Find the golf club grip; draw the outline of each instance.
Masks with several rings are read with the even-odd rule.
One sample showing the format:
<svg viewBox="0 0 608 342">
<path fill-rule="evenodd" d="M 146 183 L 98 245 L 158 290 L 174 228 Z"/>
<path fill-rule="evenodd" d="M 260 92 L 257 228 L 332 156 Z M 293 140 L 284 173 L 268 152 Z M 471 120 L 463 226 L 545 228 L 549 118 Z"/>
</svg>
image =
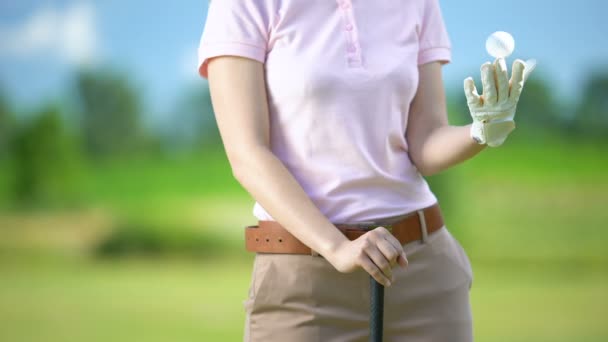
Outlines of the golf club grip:
<svg viewBox="0 0 608 342">
<path fill-rule="evenodd" d="M 384 302 L 384 287 L 374 279 L 374 278 L 370 276 L 370 337 L 369 342 L 381 342 L 383 338 L 383 324 Z"/>
</svg>

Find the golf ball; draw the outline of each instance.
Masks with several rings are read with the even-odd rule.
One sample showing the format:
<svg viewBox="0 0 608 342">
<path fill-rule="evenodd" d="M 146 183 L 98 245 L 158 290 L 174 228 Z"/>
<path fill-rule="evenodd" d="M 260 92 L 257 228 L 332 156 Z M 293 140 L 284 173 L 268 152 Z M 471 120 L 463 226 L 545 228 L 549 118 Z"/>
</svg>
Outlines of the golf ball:
<svg viewBox="0 0 608 342">
<path fill-rule="evenodd" d="M 486 49 L 489 54 L 495 58 L 505 58 L 511 55 L 514 51 L 515 43 L 512 35 L 507 32 L 502 31 L 498 31 L 491 34 L 488 38 L 486 42 Z"/>
</svg>

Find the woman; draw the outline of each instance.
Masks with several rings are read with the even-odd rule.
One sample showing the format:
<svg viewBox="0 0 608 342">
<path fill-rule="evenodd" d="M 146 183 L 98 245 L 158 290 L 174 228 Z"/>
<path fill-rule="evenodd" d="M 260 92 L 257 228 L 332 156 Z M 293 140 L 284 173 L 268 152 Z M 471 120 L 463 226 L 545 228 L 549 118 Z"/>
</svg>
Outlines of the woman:
<svg viewBox="0 0 608 342">
<path fill-rule="evenodd" d="M 254 214 L 260 222 L 259 228 L 248 228 L 247 247 L 256 253 L 249 297 L 245 302 L 246 314 L 245 341 L 365 341 L 368 335 L 369 274 L 386 287 L 384 333 L 386 341 L 472 341 L 472 321 L 468 294 L 473 275 L 466 254 L 444 226 L 435 198 L 422 176 L 434 174 L 477 155 L 486 145 L 499 146 L 514 126 L 512 116 L 523 85 L 523 62 L 515 61 L 512 78 L 509 82 L 504 59 L 482 65 L 483 95 L 478 95 L 471 78 L 464 83 L 474 123 L 466 127 L 448 126 L 441 66 L 450 61 L 450 45 L 437 0 L 392 1 L 326 0 L 212 0 L 199 50 L 199 74 L 208 78 L 216 117 L 233 175 L 255 199 Z M 365 233 L 352 231 L 353 227 L 377 228 Z M 351 230 L 343 234 L 344 224 Z"/>
</svg>

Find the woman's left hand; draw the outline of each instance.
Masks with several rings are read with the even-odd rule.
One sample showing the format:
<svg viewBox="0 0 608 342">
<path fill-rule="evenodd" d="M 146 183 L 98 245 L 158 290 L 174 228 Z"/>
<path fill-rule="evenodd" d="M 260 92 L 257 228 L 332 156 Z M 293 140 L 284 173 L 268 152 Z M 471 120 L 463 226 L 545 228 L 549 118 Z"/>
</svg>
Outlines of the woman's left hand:
<svg viewBox="0 0 608 342">
<path fill-rule="evenodd" d="M 493 147 L 500 146 L 515 127 L 514 117 L 516 109 L 526 78 L 534 68 L 536 63 L 532 61 L 526 62 L 518 59 L 513 62 L 511 79 L 509 81 L 507 67 L 504 58 L 498 58 L 492 63 L 487 62 L 481 66 L 481 76 L 483 87 L 483 94 L 479 95 L 471 77 L 464 80 L 464 89 L 468 105 L 473 121 L 471 128 L 471 137 L 479 143 Z"/>
</svg>

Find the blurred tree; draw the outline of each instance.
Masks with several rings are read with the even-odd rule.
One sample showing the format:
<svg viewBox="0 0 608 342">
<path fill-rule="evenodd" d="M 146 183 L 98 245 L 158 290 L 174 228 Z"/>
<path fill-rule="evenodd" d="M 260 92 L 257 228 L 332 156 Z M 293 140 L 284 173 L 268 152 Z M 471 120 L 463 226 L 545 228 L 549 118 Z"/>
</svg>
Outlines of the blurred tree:
<svg viewBox="0 0 608 342">
<path fill-rule="evenodd" d="M 16 202 L 21 205 L 32 206 L 52 206 L 63 205 L 78 198 L 82 177 L 79 154 L 74 140 L 70 138 L 65 130 L 59 110 L 55 106 L 50 106 L 36 115 L 19 130 L 13 146 L 13 153 L 15 174 L 14 195 Z"/>
<path fill-rule="evenodd" d="M 0 94 L 0 161 L 7 158 L 8 154 L 10 150 L 10 146 L 9 146 L 14 135 L 15 123 L 13 115 L 5 98 L 1 92 Z"/>
<path fill-rule="evenodd" d="M 564 114 L 561 110 L 552 94 L 552 90 L 548 83 L 541 77 L 534 77 L 534 74 L 526 83 L 517 107 L 516 121 L 519 123 L 538 125 L 546 129 L 557 129 L 564 121 Z"/>
<path fill-rule="evenodd" d="M 471 118 L 464 93 L 463 94 L 462 90 L 456 91 L 452 90 L 447 93 L 447 109 L 449 117 L 449 123 L 452 125 L 466 125 L 471 123 Z"/>
<path fill-rule="evenodd" d="M 608 73 L 592 73 L 586 83 L 582 96 L 581 101 L 576 112 L 575 121 L 575 125 L 579 133 L 583 133 L 590 136 L 608 138 Z"/>
<path fill-rule="evenodd" d="M 141 103 L 137 92 L 127 81 L 124 76 L 112 71 L 80 71 L 76 78 L 76 91 L 81 111 L 81 118 L 82 132 L 86 151 L 94 157 L 103 157 L 128 154 L 138 151 L 144 147 L 146 138 L 141 122 Z"/>
<path fill-rule="evenodd" d="M 213 110 L 208 86 L 198 84 L 187 89 L 178 102 L 170 121 L 165 127 L 165 132 L 166 142 L 170 149 L 175 150 L 179 150 L 213 146 L 221 146 L 221 140 Z"/>
</svg>

